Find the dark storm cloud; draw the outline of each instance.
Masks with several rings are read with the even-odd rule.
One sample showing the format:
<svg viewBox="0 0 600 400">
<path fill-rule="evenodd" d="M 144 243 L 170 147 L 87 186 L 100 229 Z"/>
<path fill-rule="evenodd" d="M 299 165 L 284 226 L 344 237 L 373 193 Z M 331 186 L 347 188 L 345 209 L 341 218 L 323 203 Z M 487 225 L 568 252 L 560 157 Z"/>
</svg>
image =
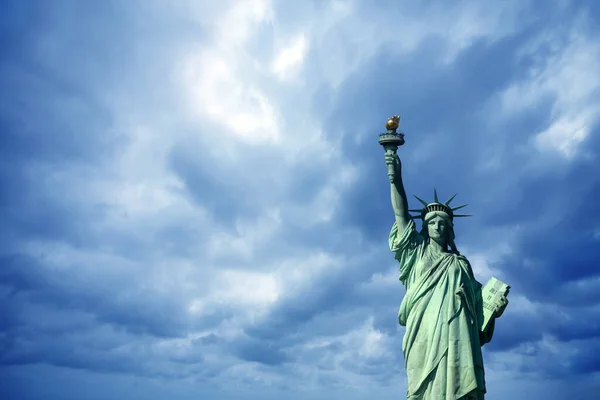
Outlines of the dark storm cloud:
<svg viewBox="0 0 600 400">
<path fill-rule="evenodd" d="M 293 357 L 283 352 L 283 351 L 271 342 L 249 339 L 247 340 L 243 340 L 235 344 L 234 349 L 234 353 L 241 359 L 246 361 L 255 362 L 271 366 L 276 366 L 288 362 L 294 361 Z"/>
<path fill-rule="evenodd" d="M 7 256 L 1 258 L 2 266 L 0 273 L 3 284 L 9 287 L 10 291 L 28 293 L 31 300 L 65 309 L 80 310 L 93 313 L 101 321 L 115 324 L 137 334 L 150 334 L 162 337 L 178 336 L 187 323 L 174 311 L 177 307 L 172 300 L 165 297 L 159 300 L 149 293 L 135 287 L 134 282 L 123 280 L 123 276 L 113 276 L 109 282 L 89 281 L 88 277 L 80 273 L 51 271 L 41 266 L 39 261 L 25 256 Z M 127 292 L 137 296 L 122 296 Z"/>
<path fill-rule="evenodd" d="M 427 200 L 432 200 L 434 186 L 445 200 L 456 192 L 461 193 L 454 202 L 472 201 L 473 189 L 482 187 L 473 183 L 482 181 L 474 175 L 473 165 L 481 152 L 497 143 L 492 134 L 485 132 L 488 128 L 478 115 L 478 110 L 491 94 L 506 87 L 513 78 L 515 45 L 525 38 L 520 36 L 508 38 L 492 45 L 480 40 L 459 56 L 452 65 L 441 65 L 437 58 L 441 44 L 433 41 L 417 49 L 417 57 L 410 56 L 382 61 L 389 51 L 384 48 L 360 76 L 353 77 L 341 90 L 340 99 L 330 117 L 331 132 L 350 132 L 361 137 L 360 141 L 343 141 L 348 157 L 360 163 L 362 168 L 360 180 L 351 194 L 352 201 L 346 203 L 339 215 L 342 223 L 350 222 L 358 225 L 372 236 L 389 230 L 390 219 L 388 195 L 381 148 L 377 142 L 377 134 L 383 131 L 383 122 L 388 115 L 402 109 L 401 129 L 406 131 L 406 144 L 398 150 L 404 165 L 405 185 L 409 194 L 413 193 Z M 516 133 L 509 130 L 501 135 L 502 141 L 518 144 L 528 140 L 522 136 L 514 143 Z M 517 166 L 506 160 L 504 173 L 517 173 Z M 368 126 L 371 131 L 357 131 L 355 121 L 371 121 L 358 126 Z M 341 118 L 351 107 L 353 119 Z M 378 93 L 374 98 L 358 95 L 366 92 Z M 400 75 L 391 85 L 388 76 Z M 333 129 L 333 124 L 346 124 L 342 129 Z M 419 158 L 415 160 L 414 152 L 419 153 Z M 410 202 L 419 205 L 411 196 Z M 501 205 L 503 199 L 494 199 Z M 422 68 L 423 63 L 428 65 L 427 69 Z"/>
<path fill-rule="evenodd" d="M 207 27 L 190 15 L 176 21 L 159 18 L 156 4 L 139 14 L 124 6 L 64 2 L 30 8 L 14 3 L 0 25 L 3 44 L 0 65 L 0 181 L 1 253 L 0 262 L 0 359 L 4 366 L 52 365 L 72 369 L 171 379 L 191 378 L 201 382 L 229 379 L 256 384 L 250 375 L 229 377 L 229 357 L 291 380 L 298 365 L 324 372 L 312 378 L 324 387 L 344 387 L 344 378 L 326 372 L 355 373 L 386 386 L 403 375 L 402 333 L 395 314 L 404 291 L 396 278 L 374 279 L 396 267 L 386 242 L 393 219 L 382 151 L 376 140 L 388 115 L 402 113 L 407 142 L 401 150 L 407 191 L 432 200 L 434 186 L 444 200 L 459 191 L 455 204 L 470 203 L 474 218 L 457 222 L 458 241 L 476 249 L 491 249 L 490 230 L 520 224 L 520 229 L 511 240 L 511 252 L 493 265 L 513 287 L 513 292 L 533 302 L 531 313 L 509 308 L 497 325 L 494 340 L 484 348 L 492 354 L 515 354 L 529 361 L 522 371 L 552 377 L 589 375 L 599 371 L 598 250 L 599 179 L 593 173 L 596 164 L 582 157 L 569 161 L 540 154 L 529 141 L 551 124 L 558 96 L 548 95 L 508 116 L 495 114 L 495 96 L 513 84 L 531 79 L 527 70 L 558 50 L 544 44 L 532 54 L 518 54 L 521 46 L 549 28 L 567 33 L 581 9 L 540 8 L 526 26 L 501 39 L 477 38 L 449 63 L 440 61 L 449 44 L 444 38 L 430 34 L 410 53 L 395 51 L 395 44 L 383 43 L 336 88 L 325 83 L 314 90 L 310 108 L 332 147 L 357 169 L 357 182 L 343 187 L 332 219 L 307 226 L 296 208 L 313 202 L 320 191 L 330 185 L 336 166 L 309 153 L 283 157 L 296 149 L 284 146 L 279 154 L 267 146 L 248 146 L 232 160 L 225 159 L 227 143 L 177 142 L 169 154 L 167 169 L 183 182 L 180 194 L 208 213 L 209 228 L 168 222 L 150 233 L 143 227 L 99 232 L 91 226 L 106 219 L 111 207 L 82 202 L 52 186 L 52 172 L 79 166 L 99 170 L 128 143 L 128 133 L 114 130 L 112 98 L 121 106 L 137 100 L 154 118 L 168 112 L 160 107 L 174 94 L 153 78 L 167 74 L 147 55 L 189 36 L 202 45 Z M 315 274 L 304 285 L 282 293 L 267 314 L 242 326 L 234 325 L 242 309 L 219 303 L 219 298 L 197 318 L 187 312 L 192 291 L 201 298 L 210 287 L 163 289 L 178 272 L 169 262 L 156 282 L 141 281 L 157 252 L 177 258 L 192 258 L 195 275 L 186 276 L 186 283 L 204 280 L 208 262 L 226 268 L 251 266 L 254 271 L 267 270 L 286 257 L 320 252 L 340 257 L 343 268 L 335 266 Z M 241 256 L 235 246 L 214 261 L 202 252 L 214 232 L 238 233 L 238 221 L 257 219 L 270 208 L 280 208 L 283 227 L 277 236 L 256 245 L 250 258 Z M 84 252 L 108 248 L 122 257 L 94 266 L 107 274 L 93 273 L 87 260 L 60 270 L 42 257 L 33 257 L 18 249 L 37 240 L 56 240 Z M 385 342 L 393 344 L 386 354 L 359 356 L 356 343 L 346 344 L 340 338 L 370 320 Z M 323 6 L 319 3 L 283 7 L 280 25 L 302 28 L 299 17 Z M 311 43 L 305 67 L 308 75 L 318 77 L 330 54 L 318 53 L 324 42 Z M 222 323 L 246 334 L 238 340 L 213 332 L 194 340 L 187 337 L 197 330 L 213 330 Z M 382 28 L 393 27 L 394 13 L 373 12 L 366 2 L 355 11 L 365 18 L 381 18 Z M 594 159 L 600 147 L 598 127 L 593 127 L 583 149 Z M 206 121 L 196 125 L 176 124 L 200 137 L 219 127 Z M 117 86 L 140 95 L 121 98 L 102 89 Z M 482 171 L 480 166 L 495 155 L 501 160 L 498 168 Z M 295 115 L 292 89 L 288 97 L 280 109 Z M 305 345 L 315 338 L 328 338 L 329 343 L 310 349 Z M 550 336 L 562 352 L 554 356 L 544 341 Z M 422 16 L 419 6 L 412 6 L 402 12 Z M 256 46 L 257 54 L 270 55 L 270 46 Z M 269 27 L 262 26 L 261 38 L 271 41 Z M 157 350 L 190 339 L 190 345 Z M 151 115 L 133 115 L 150 125 Z M 137 265 L 127 271 L 119 262 Z M 299 113 L 290 119 L 295 122 L 306 117 Z M 340 40 L 333 32 L 325 40 Z"/>
<path fill-rule="evenodd" d="M 386 116 L 399 110 L 408 117 L 400 124 L 406 128 L 407 144 L 398 151 L 404 162 L 405 183 L 408 192 L 430 200 L 434 185 L 444 199 L 457 191 L 461 194 L 455 202 L 484 203 L 474 210 L 482 215 L 472 221 L 482 224 L 517 223 L 527 226 L 512 259 L 499 265 L 517 289 L 531 298 L 567 305 L 596 305 L 598 300 L 592 283 L 580 290 L 568 288 L 568 281 L 597 277 L 598 242 L 590 234 L 599 222 L 594 218 L 581 218 L 583 204 L 589 205 L 590 216 L 595 215 L 598 183 L 590 173 L 591 163 L 583 160 L 564 165 L 562 172 L 542 176 L 526 176 L 520 170 L 533 154 L 519 154 L 516 150 L 531 139 L 522 132 L 534 132 L 545 129 L 549 122 L 548 112 L 554 100 L 550 97 L 536 105 L 536 109 L 526 110 L 514 121 L 507 120 L 501 126 L 492 126 L 479 115 L 480 106 L 490 99 L 490 94 L 505 89 L 508 84 L 523 78 L 521 71 L 531 60 L 526 57 L 517 60 L 515 52 L 519 44 L 538 33 L 533 29 L 491 44 L 482 39 L 464 52 L 449 66 L 436 62 L 441 43 L 431 39 L 417 51 L 418 57 L 390 58 L 388 49 L 382 49 L 369 66 L 351 78 L 339 91 L 339 100 L 329 116 L 329 132 L 333 135 L 357 134 L 362 140 L 341 140 L 344 152 L 362 166 L 358 183 L 337 215 L 338 221 L 358 226 L 373 240 L 381 240 L 389 230 L 391 213 L 381 150 L 376 142 L 376 132 L 364 132 L 364 121 L 384 121 Z M 498 335 L 496 349 L 538 339 L 542 333 L 554 331 L 546 320 L 533 325 L 526 318 L 517 325 L 521 329 Z M 480 157 L 490 146 L 507 147 L 499 173 L 486 178 L 473 169 L 473 164 L 481 161 Z M 436 141 L 431 153 L 414 160 L 411 152 L 422 150 L 426 139 Z M 486 184 L 507 186 L 502 196 L 486 197 Z M 474 226 L 471 221 L 462 224 L 468 226 L 467 239 L 486 229 L 484 225 Z M 586 149 L 595 154 L 597 133 L 593 131 Z M 522 266 L 523 260 L 533 260 L 535 267 L 527 269 Z M 543 222 L 557 216 L 559 220 L 550 226 Z M 399 78 L 391 84 L 389 77 L 395 75 Z M 575 319 L 579 316 L 577 310 L 571 310 Z M 558 207 L 554 216 L 551 207 Z M 377 94 L 370 97 L 363 93 Z M 380 113 L 389 108 L 386 115 Z"/>
<path fill-rule="evenodd" d="M 322 273 L 311 280 L 310 284 L 294 292 L 288 294 L 272 309 L 267 318 L 247 328 L 246 332 L 253 337 L 268 341 L 282 341 L 289 346 L 306 340 L 313 335 L 333 335 L 345 332 L 358 322 L 356 318 L 365 317 L 364 311 L 370 306 L 374 306 L 377 301 L 360 295 L 360 283 L 367 281 L 375 272 L 383 272 L 389 264 L 384 257 L 368 258 L 364 255 L 360 258 L 343 261 L 344 268 L 333 267 L 325 269 Z M 357 315 L 353 314 L 353 310 L 363 310 Z"/>
</svg>

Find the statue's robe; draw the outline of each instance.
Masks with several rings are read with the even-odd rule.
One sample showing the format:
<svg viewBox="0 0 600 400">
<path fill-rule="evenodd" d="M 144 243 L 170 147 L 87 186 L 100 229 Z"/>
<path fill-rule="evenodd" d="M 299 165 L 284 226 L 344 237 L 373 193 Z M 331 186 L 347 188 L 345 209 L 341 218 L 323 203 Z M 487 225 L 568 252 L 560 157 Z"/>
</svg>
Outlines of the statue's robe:
<svg viewBox="0 0 600 400">
<path fill-rule="evenodd" d="M 402 345 L 408 379 L 407 400 L 451 399 L 483 399 L 486 390 L 481 346 L 491 340 L 493 325 L 485 332 L 481 332 L 483 316 L 481 284 L 475 280 L 470 264 L 465 257 L 452 253 L 433 253 L 422 235 L 416 231 L 415 223 L 411 220 L 403 232 L 399 232 L 395 223 L 388 238 L 390 247 L 400 264 L 400 280 L 406 288 L 406 294 L 403 299 L 398 314 L 399 324 L 406 327 Z"/>
</svg>

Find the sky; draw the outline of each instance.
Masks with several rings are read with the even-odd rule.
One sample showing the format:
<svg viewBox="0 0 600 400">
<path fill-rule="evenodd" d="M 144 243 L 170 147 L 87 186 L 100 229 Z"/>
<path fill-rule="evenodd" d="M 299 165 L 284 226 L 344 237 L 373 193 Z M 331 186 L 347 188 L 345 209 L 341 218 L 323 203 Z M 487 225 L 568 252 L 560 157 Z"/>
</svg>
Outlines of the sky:
<svg viewBox="0 0 600 400">
<path fill-rule="evenodd" d="M 376 140 L 389 116 L 399 114 L 407 143 L 398 150 L 411 209 L 419 206 L 412 193 L 431 202 L 434 187 L 443 200 L 453 195 L 473 217 L 455 221 L 457 247 L 470 261 L 480 283 L 494 276 L 511 285 L 509 308 L 497 322 L 493 340 L 483 348 L 489 399 L 595 399 L 600 388 L 600 250 L 600 3 L 593 1 L 357 1 L 209 0 L 6 1 L 0 7 L 0 391 L 1 399 L 171 399 L 400 399 L 405 395 L 406 379 L 397 310 L 405 291 L 398 279 L 398 266 L 387 244 L 393 217 L 383 150 Z"/>
</svg>

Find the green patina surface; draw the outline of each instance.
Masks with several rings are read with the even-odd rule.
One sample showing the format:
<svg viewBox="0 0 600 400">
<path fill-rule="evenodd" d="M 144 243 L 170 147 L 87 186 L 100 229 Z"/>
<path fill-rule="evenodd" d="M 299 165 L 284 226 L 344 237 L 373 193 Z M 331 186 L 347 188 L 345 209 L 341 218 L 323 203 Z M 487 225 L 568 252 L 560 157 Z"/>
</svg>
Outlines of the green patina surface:
<svg viewBox="0 0 600 400">
<path fill-rule="evenodd" d="M 412 400 L 421 399 L 483 399 L 486 389 L 481 347 L 492 339 L 495 318 L 501 316 L 508 302 L 503 295 L 488 329 L 483 330 L 483 309 L 482 286 L 475 278 L 469 261 L 459 253 L 454 242 L 454 232 L 453 219 L 460 216 L 453 211 L 462 207 L 451 208 L 450 203 L 454 197 L 445 203 L 439 202 L 435 192 L 433 203 L 428 203 L 418 198 L 424 209 L 415 210 L 419 216 L 411 217 L 402 180 L 402 165 L 396 153 L 397 145 L 388 142 L 382 143 L 386 151 L 385 157 L 390 181 L 392 206 L 394 210 L 395 220 L 389 236 L 389 245 L 399 263 L 399 279 L 407 290 L 399 308 L 398 321 L 406 330 L 402 345 L 408 379 L 407 398 Z M 398 118 L 395 124 L 388 121 L 388 135 L 397 127 Z M 414 217 L 423 221 L 422 229 L 417 231 Z"/>
</svg>

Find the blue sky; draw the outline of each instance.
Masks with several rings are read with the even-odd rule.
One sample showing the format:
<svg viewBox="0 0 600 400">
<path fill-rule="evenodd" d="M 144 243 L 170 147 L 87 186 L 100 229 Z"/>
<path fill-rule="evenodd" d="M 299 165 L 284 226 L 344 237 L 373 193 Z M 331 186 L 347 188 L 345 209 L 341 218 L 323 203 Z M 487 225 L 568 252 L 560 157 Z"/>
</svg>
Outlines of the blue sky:
<svg viewBox="0 0 600 400">
<path fill-rule="evenodd" d="M 0 19 L 0 216 L 0 296 L 0 387 L 2 399 L 268 399 L 401 399 L 407 386 L 401 350 L 402 330 L 395 316 L 404 292 L 386 239 L 393 220 L 383 152 L 376 139 L 389 116 L 400 112 L 407 145 L 400 149 L 407 192 L 431 200 L 434 186 L 442 198 L 459 192 L 455 202 L 467 203 L 474 217 L 456 221 L 457 248 L 470 259 L 480 282 L 494 275 L 512 285 L 509 308 L 497 324 L 494 340 L 484 347 L 489 398 L 595 399 L 600 388 L 600 173 L 600 7 L 593 1 L 414 2 L 406 1 L 129 1 L 6 1 Z"/>
</svg>

